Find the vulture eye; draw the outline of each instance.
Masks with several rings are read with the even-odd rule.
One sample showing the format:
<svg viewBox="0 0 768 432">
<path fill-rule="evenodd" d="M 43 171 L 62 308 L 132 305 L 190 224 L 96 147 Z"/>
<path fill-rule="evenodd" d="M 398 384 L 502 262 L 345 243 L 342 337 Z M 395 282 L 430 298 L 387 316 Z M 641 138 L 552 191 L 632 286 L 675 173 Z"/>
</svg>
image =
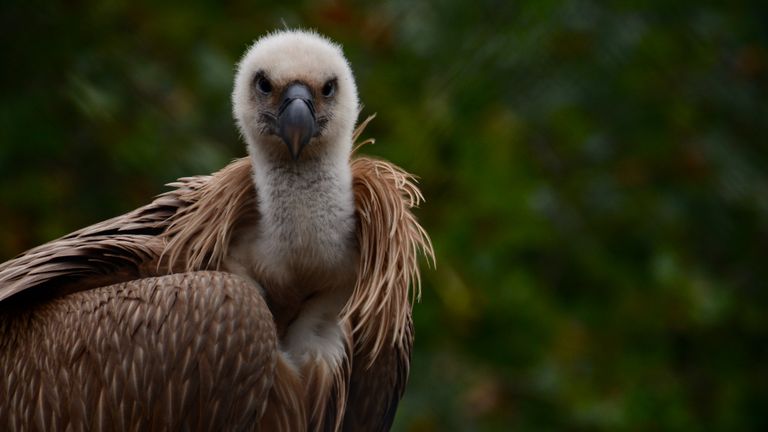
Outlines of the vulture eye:
<svg viewBox="0 0 768 432">
<path fill-rule="evenodd" d="M 264 76 L 259 74 L 256 78 L 256 85 L 260 92 L 264 94 L 268 94 L 271 93 L 272 89 L 272 85 L 268 79 Z"/>
<path fill-rule="evenodd" d="M 330 97 L 334 95 L 336 88 L 336 81 L 337 80 L 333 79 L 328 81 L 322 86 L 321 92 L 322 96 L 326 97 Z"/>
</svg>

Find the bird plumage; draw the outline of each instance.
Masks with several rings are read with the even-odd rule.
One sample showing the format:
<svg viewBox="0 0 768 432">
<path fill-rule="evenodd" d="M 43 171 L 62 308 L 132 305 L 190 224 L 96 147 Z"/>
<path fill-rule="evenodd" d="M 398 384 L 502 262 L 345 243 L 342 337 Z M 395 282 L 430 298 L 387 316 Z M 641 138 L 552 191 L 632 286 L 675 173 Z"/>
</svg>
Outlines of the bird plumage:
<svg viewBox="0 0 768 432">
<path fill-rule="evenodd" d="M 271 391 L 278 343 L 275 327 L 266 303 L 250 283 L 232 274 L 215 272 L 193 272 L 144 279 L 78 292 L 44 302 L 11 305 L 1 302 L 0 337 L 0 368 L 3 372 L 0 382 L 0 428 L 10 431 L 23 430 L 53 431 L 60 430 L 217 430 L 223 425 L 231 426 L 231 430 L 249 429 L 258 424 L 266 408 L 264 402 Z M 303 425 L 294 423 L 281 430 L 295 430 Z"/>
<path fill-rule="evenodd" d="M 0 361 L 17 375 L 40 373 L 11 352 L 25 328 L 13 310 L 20 309 L 44 321 L 48 315 L 34 312 L 54 304 L 76 317 L 85 304 L 122 314 L 131 304 L 120 294 L 128 291 L 155 292 L 159 285 L 171 287 L 156 298 L 176 297 L 187 288 L 211 292 L 200 284 L 249 286 L 265 306 L 254 305 L 255 310 L 265 310 L 276 341 L 262 344 L 255 358 L 269 394 L 254 396 L 254 417 L 264 430 L 388 430 L 407 379 L 413 333 L 410 308 L 409 286 L 418 293 L 418 254 L 432 255 L 431 243 L 410 210 L 423 199 L 411 176 L 388 162 L 349 155 L 362 128 L 352 131 L 358 100 L 351 72 L 338 47 L 319 36 L 302 32 L 283 32 L 260 39 L 241 61 L 233 95 L 233 111 L 249 148 L 249 157 L 234 161 L 214 175 L 184 178 L 172 184 L 173 189 L 146 206 L 76 232 L 26 252 L 0 266 Z M 300 114 L 312 117 L 320 127 L 309 143 L 294 148 L 287 137 L 290 154 L 267 123 L 276 121 L 253 112 L 273 106 L 268 94 L 254 95 L 254 80 L 269 75 L 275 90 L 301 82 L 302 91 L 324 95 L 298 103 Z M 12 425 L 19 414 L 0 402 L 0 424 Z M 40 380 L 20 394 L 51 391 L 58 383 Z M 167 381 L 188 401 L 190 381 Z M 115 351 L 132 341 L 130 335 L 113 336 Z M 324 99 L 328 82 L 334 82 L 336 99 Z M 51 334 L 36 332 L 40 340 L 25 339 L 30 343 L 48 343 Z M 271 61 L 281 46 L 290 62 Z M 169 313 L 163 302 L 151 312 L 160 316 Z M 97 403 L 83 396 L 71 402 L 82 405 Z M 102 380 L 101 392 L 115 391 L 114 385 Z M 56 363 L 62 374 L 74 364 Z M 85 321 L 81 326 L 98 326 L 101 321 Z M 172 330 L 162 329 L 167 338 L 177 338 Z M 95 336 L 94 346 L 103 347 L 105 342 Z M 333 76 L 321 72 L 326 62 Z M 69 324 L 61 330 L 73 338 Z M 35 360 L 28 346 L 25 359 Z M 105 355 L 102 361 L 120 361 Z"/>
</svg>

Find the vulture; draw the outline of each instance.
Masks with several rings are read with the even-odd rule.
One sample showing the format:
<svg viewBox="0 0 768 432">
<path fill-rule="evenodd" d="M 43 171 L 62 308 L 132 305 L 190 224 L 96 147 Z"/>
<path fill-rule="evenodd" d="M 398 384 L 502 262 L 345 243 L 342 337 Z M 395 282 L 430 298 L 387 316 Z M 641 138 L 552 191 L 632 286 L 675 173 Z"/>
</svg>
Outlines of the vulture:
<svg viewBox="0 0 768 432">
<path fill-rule="evenodd" d="M 411 212 L 423 199 L 413 176 L 389 162 L 356 155 L 355 143 L 370 117 L 356 128 L 359 102 L 353 74 L 340 46 L 313 31 L 283 30 L 258 38 L 239 61 L 232 94 L 232 112 L 249 154 L 211 175 L 181 178 L 146 206 L 80 230 L 23 253 L 0 265 L 0 430 L 142 430 L 389 431 L 407 380 L 414 333 L 410 306 L 419 294 L 419 256 L 435 260 L 429 237 Z"/>
</svg>

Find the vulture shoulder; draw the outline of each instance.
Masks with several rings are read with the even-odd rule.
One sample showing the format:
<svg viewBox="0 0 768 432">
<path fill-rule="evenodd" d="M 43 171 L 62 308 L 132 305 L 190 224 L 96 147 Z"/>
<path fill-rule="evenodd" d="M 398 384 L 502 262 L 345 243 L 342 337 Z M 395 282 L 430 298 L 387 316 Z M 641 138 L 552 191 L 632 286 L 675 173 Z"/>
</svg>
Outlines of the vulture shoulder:
<svg viewBox="0 0 768 432">
<path fill-rule="evenodd" d="M 189 205 L 188 199 L 192 192 L 205 185 L 208 180 L 204 177 L 182 179 L 176 184 L 176 189 L 159 196 L 152 203 L 120 216 L 87 227 L 29 250 L 0 265 L 0 301 L 4 301 L 15 295 L 53 297 L 75 291 L 80 291 L 159 274 L 150 264 L 157 261 L 161 255 L 164 247 L 162 236 L 179 210 Z"/>
<path fill-rule="evenodd" d="M 82 229 L 27 251 L 0 265 L 0 302 L 18 294 L 34 297 L 48 298 L 122 282 L 186 271 L 198 271 L 219 268 L 201 260 L 191 263 L 184 261 L 191 253 L 180 254 L 186 243 L 179 244 L 177 236 L 189 240 L 191 236 L 201 243 L 209 242 L 211 233 L 225 238 L 215 238 L 218 243 L 228 242 L 232 226 L 213 226 L 222 218 L 232 219 L 227 224 L 255 215 L 255 192 L 250 182 L 243 182 L 242 188 L 227 188 L 233 177 L 248 176 L 251 168 L 248 159 L 237 159 L 213 175 L 186 177 L 169 184 L 174 189 L 159 196 L 149 204 L 127 213 Z M 211 251 L 202 251 L 202 257 L 221 252 L 217 243 Z M 227 201 L 233 199 L 231 209 L 221 208 Z M 216 208 L 208 208 L 208 204 L 215 204 Z"/>
</svg>

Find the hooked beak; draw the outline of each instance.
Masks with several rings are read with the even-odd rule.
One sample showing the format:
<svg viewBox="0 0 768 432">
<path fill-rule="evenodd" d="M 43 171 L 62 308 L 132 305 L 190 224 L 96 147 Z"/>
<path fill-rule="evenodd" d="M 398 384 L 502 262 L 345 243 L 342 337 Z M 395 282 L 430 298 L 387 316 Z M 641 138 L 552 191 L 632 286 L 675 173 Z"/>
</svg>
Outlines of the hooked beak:
<svg viewBox="0 0 768 432">
<path fill-rule="evenodd" d="M 283 100 L 279 109 L 277 122 L 278 130 L 278 134 L 287 145 L 293 159 L 297 160 L 301 152 L 315 133 L 317 128 L 315 113 L 313 102 L 313 98 L 309 89 L 306 85 L 299 83 L 294 83 L 289 86 L 283 94 Z"/>
</svg>

